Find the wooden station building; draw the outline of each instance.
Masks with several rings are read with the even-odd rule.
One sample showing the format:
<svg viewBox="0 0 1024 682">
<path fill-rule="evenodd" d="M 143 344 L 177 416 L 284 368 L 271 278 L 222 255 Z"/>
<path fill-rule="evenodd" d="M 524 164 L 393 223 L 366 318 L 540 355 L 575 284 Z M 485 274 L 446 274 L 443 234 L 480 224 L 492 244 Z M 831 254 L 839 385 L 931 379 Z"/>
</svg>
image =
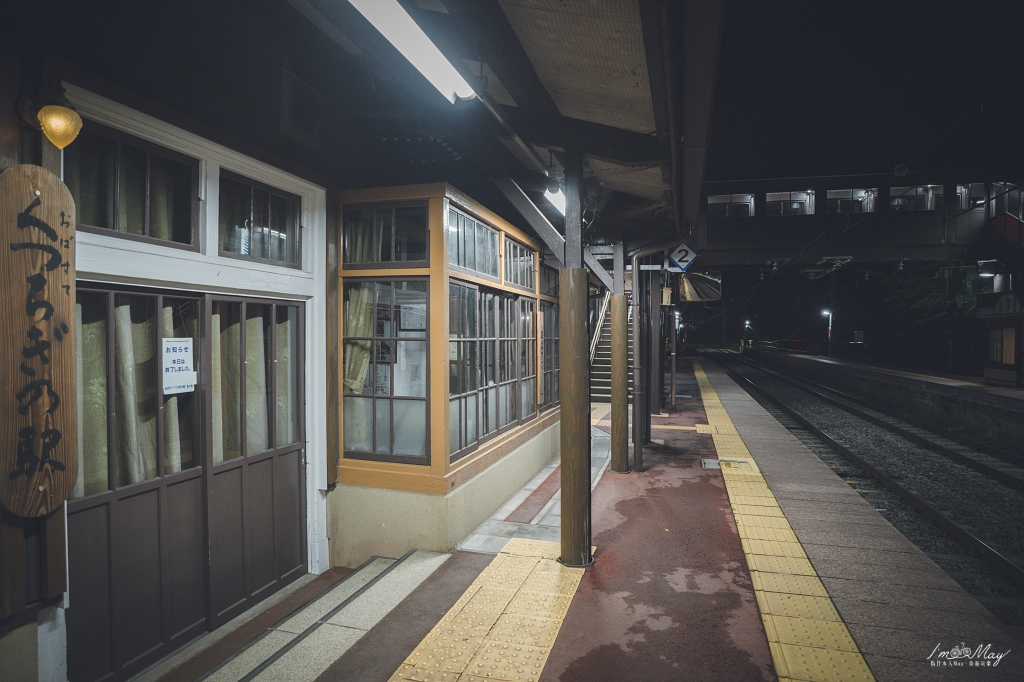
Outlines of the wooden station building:
<svg viewBox="0 0 1024 682">
<path fill-rule="evenodd" d="M 589 419 L 590 293 L 609 292 L 612 321 L 613 468 L 626 469 L 626 324 L 634 320 L 638 395 L 648 395 L 638 363 L 658 366 L 657 304 L 663 283 L 656 266 L 633 279 L 631 304 L 626 302 L 626 264 L 658 264 L 696 225 L 717 61 L 721 3 L 636 0 L 566 3 L 559 11 L 514 0 L 400 0 L 402 7 L 473 90 L 464 100 L 437 91 L 351 3 L 320 0 L 224 0 L 167 4 L 49 0 L 7 8 L 0 32 L 0 231 L 3 236 L 4 444 L 0 451 L 0 658 L 5 680 L 126 680 L 307 574 L 418 548 L 449 551 L 561 452 L 563 561 L 574 566 L 589 563 Z M 78 135 L 65 141 L 39 116 L 52 106 L 82 118 Z M 649 439 L 649 406 L 637 405 L 634 442 Z M 543 196 L 563 196 L 564 212 Z"/>
</svg>

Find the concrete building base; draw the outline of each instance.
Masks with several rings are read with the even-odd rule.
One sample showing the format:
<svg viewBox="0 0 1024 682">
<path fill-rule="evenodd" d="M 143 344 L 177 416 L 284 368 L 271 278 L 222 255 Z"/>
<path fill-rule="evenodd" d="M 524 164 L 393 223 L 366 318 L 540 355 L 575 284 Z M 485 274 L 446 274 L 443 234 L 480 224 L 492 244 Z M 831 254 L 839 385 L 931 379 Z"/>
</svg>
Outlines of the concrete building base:
<svg viewBox="0 0 1024 682">
<path fill-rule="evenodd" d="M 560 452 L 560 422 L 556 422 L 493 465 L 446 495 L 441 495 L 339 484 L 327 497 L 327 512 L 332 566 L 358 566 L 372 556 L 399 557 L 412 548 L 444 552 L 452 550 L 548 464 Z"/>
</svg>

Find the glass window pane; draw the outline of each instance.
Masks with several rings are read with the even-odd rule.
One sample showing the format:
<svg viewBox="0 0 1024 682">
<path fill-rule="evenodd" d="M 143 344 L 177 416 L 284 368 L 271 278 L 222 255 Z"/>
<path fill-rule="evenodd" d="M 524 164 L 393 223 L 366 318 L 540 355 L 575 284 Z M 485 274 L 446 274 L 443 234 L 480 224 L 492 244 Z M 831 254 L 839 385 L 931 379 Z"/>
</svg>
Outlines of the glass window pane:
<svg viewBox="0 0 1024 682">
<path fill-rule="evenodd" d="M 394 400 L 393 404 L 395 424 L 400 425 L 395 431 L 394 454 L 399 455 L 423 457 L 427 454 L 426 432 L 426 401 Z"/>
<path fill-rule="evenodd" d="M 466 262 L 466 268 L 473 270 L 477 269 L 476 250 L 476 223 L 471 219 L 466 219 L 466 225 L 465 242 L 467 255 Z"/>
<path fill-rule="evenodd" d="M 157 380 L 158 374 L 156 297 L 117 295 L 115 299 L 114 321 L 115 381 L 115 423 L 117 484 L 122 486 L 154 478 L 157 474 Z"/>
<path fill-rule="evenodd" d="M 487 390 L 487 413 L 488 415 L 487 428 L 488 433 L 498 430 L 498 388 L 492 388 Z"/>
<path fill-rule="evenodd" d="M 374 262 L 388 262 L 392 261 L 392 209 L 377 209 L 375 212 L 375 248 L 378 261 Z"/>
<path fill-rule="evenodd" d="M 462 424 L 460 411 L 461 399 L 456 398 L 450 400 L 449 409 L 449 419 L 450 439 L 449 448 L 451 454 L 462 449 L 461 440 L 461 424 Z"/>
<path fill-rule="evenodd" d="M 150 162 L 149 206 L 150 216 L 150 237 L 186 244 L 192 244 L 193 169 L 187 165 L 152 154 Z"/>
<path fill-rule="evenodd" d="M 200 465 L 199 446 L 199 420 L 197 391 L 164 396 L 163 438 L 164 452 L 164 474 L 170 474 Z M 199 301 L 165 298 L 163 302 L 162 319 L 162 333 L 164 338 L 193 338 L 193 365 L 189 370 L 198 371 L 197 365 L 199 344 L 198 321 Z"/>
<path fill-rule="evenodd" d="M 241 453 L 240 417 L 241 413 L 241 303 L 216 301 L 213 305 L 211 328 L 212 363 L 210 369 L 211 387 L 213 446 L 213 460 L 215 464 L 238 457 Z"/>
<path fill-rule="evenodd" d="M 427 346 L 425 341 L 398 341 L 396 345 L 397 348 L 394 379 L 394 396 L 426 397 Z"/>
<path fill-rule="evenodd" d="M 449 264 L 458 264 L 458 248 L 459 244 L 458 237 L 458 215 L 454 210 L 449 210 L 448 229 L 449 251 Z"/>
<path fill-rule="evenodd" d="M 394 291 L 398 331 L 396 336 L 405 338 L 414 337 L 425 338 L 427 329 L 426 298 L 426 282 L 398 282 Z"/>
<path fill-rule="evenodd" d="M 374 364 L 375 370 L 373 378 L 374 386 L 374 394 L 383 396 L 391 395 L 391 383 L 393 356 L 392 352 L 393 348 L 393 342 L 389 340 L 374 342 L 375 346 L 375 351 Z"/>
<path fill-rule="evenodd" d="M 275 409 L 276 429 L 275 442 L 278 447 L 298 441 L 299 393 L 300 384 L 299 351 L 299 309 L 294 306 L 280 306 L 276 307 L 275 352 L 275 378 L 276 394 Z"/>
<path fill-rule="evenodd" d="M 488 230 L 488 248 L 487 252 L 488 260 L 488 267 L 487 272 L 494 277 L 498 277 L 498 244 L 497 233 L 492 230 Z"/>
<path fill-rule="evenodd" d="M 245 365 L 246 453 L 250 454 L 266 450 L 270 447 L 269 426 L 272 413 L 272 340 L 273 322 L 271 316 L 271 306 L 262 304 L 247 304 L 246 309 L 245 342 Z"/>
<path fill-rule="evenodd" d="M 120 231 L 137 235 L 145 235 L 146 164 L 146 151 L 127 144 L 122 144 L 118 168 L 118 189 L 119 227 Z"/>
<path fill-rule="evenodd" d="M 395 261 L 426 261 L 427 235 L 427 206 L 403 206 L 395 209 Z"/>
<path fill-rule="evenodd" d="M 378 282 L 376 286 L 377 290 L 375 313 L 375 337 L 388 337 L 393 336 L 392 323 L 391 284 Z"/>
<path fill-rule="evenodd" d="M 264 190 L 255 187 L 252 191 L 252 215 L 251 232 L 252 238 L 250 255 L 264 259 L 269 257 L 270 194 Z"/>
<path fill-rule="evenodd" d="M 366 452 L 372 452 L 372 400 L 368 398 L 362 398 L 348 396 L 344 398 L 344 450 Z"/>
<path fill-rule="evenodd" d="M 347 264 L 379 262 L 379 254 L 374 250 L 373 229 L 373 209 L 367 208 L 349 208 L 344 211 L 343 240 L 343 262 Z"/>
<path fill-rule="evenodd" d="M 299 218 L 299 201 L 273 194 L 270 197 L 269 229 L 267 237 L 268 243 L 268 259 L 291 263 L 297 263 L 298 258 Z"/>
<path fill-rule="evenodd" d="M 487 247 L 487 236 L 488 230 L 482 225 L 477 225 L 476 234 L 476 244 L 477 262 L 476 269 L 486 273 L 488 270 Z"/>
<path fill-rule="evenodd" d="M 374 399 L 375 409 L 375 447 L 374 452 L 382 454 L 391 454 L 391 414 L 390 409 L 391 401 L 388 399 Z"/>
<path fill-rule="evenodd" d="M 88 130 L 82 130 L 76 140 L 64 150 L 64 179 L 74 199 L 78 224 L 114 229 L 115 162 L 116 146 L 114 141 Z"/>
<path fill-rule="evenodd" d="M 477 394 L 471 394 L 466 397 L 466 412 L 465 416 L 467 445 L 475 443 L 478 437 L 477 432 Z"/>
<path fill-rule="evenodd" d="M 220 177 L 219 206 L 219 250 L 223 252 L 235 253 L 248 255 L 250 251 L 250 245 L 251 189 L 228 178 Z"/>
<path fill-rule="evenodd" d="M 77 401 L 79 474 L 72 495 L 74 499 L 102 492 L 109 488 L 108 473 L 108 374 L 107 355 L 108 343 L 107 298 L 105 294 L 79 292 L 77 296 L 76 313 L 76 368 L 78 391 Z"/>
</svg>

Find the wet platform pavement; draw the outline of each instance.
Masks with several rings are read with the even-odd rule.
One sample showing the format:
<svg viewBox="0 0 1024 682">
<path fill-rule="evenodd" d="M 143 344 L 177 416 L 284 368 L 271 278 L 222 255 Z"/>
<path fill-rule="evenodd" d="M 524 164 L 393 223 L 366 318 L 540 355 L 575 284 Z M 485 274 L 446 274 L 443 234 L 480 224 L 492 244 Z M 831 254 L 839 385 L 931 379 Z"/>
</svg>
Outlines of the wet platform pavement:
<svg viewBox="0 0 1024 682">
<path fill-rule="evenodd" d="M 402 557 L 377 589 L 383 594 L 398 588 L 405 594 L 352 633 L 343 611 L 363 606 L 340 604 L 309 639 L 310 645 L 341 631 L 348 638 L 333 657 L 319 654 L 317 666 L 293 654 L 252 668 L 238 679 L 302 679 L 327 681 L 542 680 L 548 681 L 619 680 L 1013 680 L 1024 679 L 1024 648 L 1004 627 L 708 359 L 680 363 L 677 407 L 653 418 L 653 444 L 644 448 L 644 471 L 618 475 L 607 470 L 608 406 L 595 405 L 592 528 L 595 564 L 585 570 L 559 568 L 555 558 L 559 536 L 557 460 L 553 462 L 449 555 L 413 554 L 425 569 L 407 581 Z M 1007 655 L 997 663 L 938 657 L 961 645 Z M 359 570 L 343 580 L 359 581 Z"/>
</svg>

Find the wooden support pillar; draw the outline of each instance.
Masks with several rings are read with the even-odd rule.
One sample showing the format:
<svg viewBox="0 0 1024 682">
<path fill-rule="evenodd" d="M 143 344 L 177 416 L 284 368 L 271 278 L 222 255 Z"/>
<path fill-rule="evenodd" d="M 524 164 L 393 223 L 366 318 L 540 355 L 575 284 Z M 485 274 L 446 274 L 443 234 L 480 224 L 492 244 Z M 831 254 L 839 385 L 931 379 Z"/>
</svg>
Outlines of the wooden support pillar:
<svg viewBox="0 0 1024 682">
<path fill-rule="evenodd" d="M 591 465 L 588 302 L 588 276 L 583 260 L 581 195 L 582 161 L 578 154 L 567 149 L 565 165 L 565 194 L 566 198 L 564 267 L 559 274 L 560 307 L 559 316 L 560 352 L 560 371 L 561 517 L 561 563 L 570 566 L 588 566 L 594 561 L 591 555 L 591 500 L 590 477 Z"/>
<path fill-rule="evenodd" d="M 609 469 L 616 473 L 625 473 L 629 472 L 628 457 L 628 378 L 627 374 L 628 358 L 628 306 L 625 294 L 623 243 L 616 243 L 614 247 L 614 264 L 613 287 L 611 302 L 611 454 Z"/>
</svg>

